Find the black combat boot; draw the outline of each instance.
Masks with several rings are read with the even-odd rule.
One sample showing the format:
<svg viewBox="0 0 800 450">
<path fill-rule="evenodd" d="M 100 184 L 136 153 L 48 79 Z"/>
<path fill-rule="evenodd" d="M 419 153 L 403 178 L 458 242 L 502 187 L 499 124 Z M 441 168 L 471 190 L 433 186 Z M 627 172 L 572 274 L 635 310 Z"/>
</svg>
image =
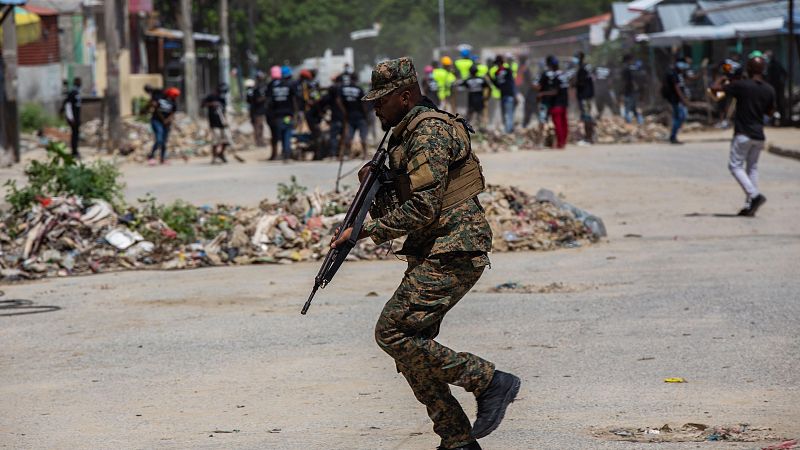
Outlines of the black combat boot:
<svg viewBox="0 0 800 450">
<path fill-rule="evenodd" d="M 495 370 L 491 383 L 486 389 L 477 399 L 477 417 L 472 429 L 472 438 L 479 439 L 485 437 L 494 431 L 500 424 L 503 418 L 508 405 L 513 402 L 517 395 L 521 384 L 520 379 L 514 375 L 497 370 Z"/>
<path fill-rule="evenodd" d="M 477 441 L 472 441 L 472 442 L 464 446 L 462 446 L 450 448 L 443 446 L 441 446 L 437 447 L 437 450 L 483 450 L 480 446 Z"/>
</svg>

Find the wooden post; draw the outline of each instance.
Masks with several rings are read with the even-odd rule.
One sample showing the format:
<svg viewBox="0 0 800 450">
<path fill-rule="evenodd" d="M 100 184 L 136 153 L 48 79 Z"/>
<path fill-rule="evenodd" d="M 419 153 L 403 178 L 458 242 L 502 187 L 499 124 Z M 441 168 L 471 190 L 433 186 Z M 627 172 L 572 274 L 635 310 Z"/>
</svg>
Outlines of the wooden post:
<svg viewBox="0 0 800 450">
<path fill-rule="evenodd" d="M 19 123 L 17 99 L 17 45 L 14 6 L 8 6 L 10 11 L 4 10 L 5 17 L 2 23 L 3 42 L 2 46 L 3 84 L 0 88 L 3 89 L 2 104 L 0 108 L 0 119 L 2 123 L 2 136 L 0 136 L 0 149 L 3 153 L 0 157 L 0 162 L 4 164 L 18 163 L 20 159 L 20 144 Z"/>
<path fill-rule="evenodd" d="M 183 33 L 184 61 L 184 92 L 186 108 L 186 112 L 189 117 L 195 120 L 199 118 L 198 88 L 196 80 L 197 75 L 196 64 L 196 56 L 193 35 L 193 30 L 191 20 L 192 4 L 192 0 L 181 0 L 180 17 L 180 26 Z"/>
<path fill-rule="evenodd" d="M 228 91 L 225 95 L 228 108 L 232 108 L 230 97 L 230 51 L 229 38 L 228 15 L 228 0 L 220 0 L 220 31 L 221 37 L 220 60 L 220 81 L 228 85 Z"/>
<path fill-rule="evenodd" d="M 796 25 L 794 22 L 794 0 L 789 0 L 788 5 L 788 56 L 787 60 L 788 70 L 788 104 L 785 108 L 785 113 L 789 116 L 786 118 L 781 117 L 781 122 L 794 125 L 793 110 L 794 97 L 793 92 L 795 68 L 795 31 L 794 29 Z M 780 114 L 784 114 L 783 110 Z"/>
<path fill-rule="evenodd" d="M 107 85 L 104 97 L 105 109 L 108 115 L 108 134 L 107 149 L 110 154 L 120 148 L 122 134 L 122 126 L 120 114 L 120 93 L 119 52 L 119 35 L 121 25 L 117 19 L 119 12 L 117 8 L 121 2 L 117 0 L 104 0 L 104 21 L 105 29 Z"/>
</svg>

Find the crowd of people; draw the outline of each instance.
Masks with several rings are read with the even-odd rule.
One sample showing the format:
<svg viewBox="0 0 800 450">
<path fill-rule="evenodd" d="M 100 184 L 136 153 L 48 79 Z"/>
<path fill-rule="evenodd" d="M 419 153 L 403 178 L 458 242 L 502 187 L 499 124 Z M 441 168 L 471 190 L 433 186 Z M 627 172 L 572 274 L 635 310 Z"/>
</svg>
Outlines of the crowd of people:
<svg viewBox="0 0 800 450">
<path fill-rule="evenodd" d="M 246 81 L 246 98 L 251 122 L 254 128 L 256 146 L 266 146 L 263 136 L 264 124 L 269 128 L 271 139 L 271 160 L 281 159 L 286 162 L 297 156 L 292 147 L 293 138 L 306 144 L 305 148 L 312 152 L 317 160 L 332 157 L 349 157 L 353 156 L 368 157 L 367 142 L 369 131 L 374 124 L 369 104 L 362 101 L 364 90 L 359 86 L 357 76 L 348 65 L 333 81 L 329 89 L 321 89 L 316 70 L 299 70 L 299 76 L 294 80 L 292 69 L 287 66 L 272 66 L 269 78 L 262 72 L 258 72 L 255 79 Z M 356 134 L 360 141 L 360 149 L 353 151 L 352 146 Z M 327 136 L 323 136 L 323 122 L 327 123 Z M 277 152 L 280 143 L 281 153 Z"/>
<path fill-rule="evenodd" d="M 567 144 L 569 133 L 568 112 L 572 101 L 582 124 L 580 145 L 594 143 L 597 120 L 608 110 L 630 123 L 644 124 L 644 116 L 640 103 L 649 80 L 643 63 L 630 54 L 623 55 L 618 67 L 588 65 L 585 53 L 577 52 L 565 63 L 552 54 L 535 64 L 509 53 L 481 61 L 469 46 L 462 46 L 456 59 L 446 55 L 425 66 L 419 79 L 423 93 L 441 109 L 463 114 L 476 130 L 496 129 L 513 134 L 515 126 L 529 127 L 536 117 L 540 133 L 551 122 L 554 133 L 553 147 L 563 149 Z M 368 157 L 368 138 L 374 140 L 376 122 L 372 102 L 363 101 L 364 88 L 369 88 L 368 80 L 361 80 L 348 64 L 326 89 L 321 88 L 316 70 L 303 69 L 295 76 L 290 66 L 272 66 L 267 73 L 259 71 L 253 79 L 244 80 L 245 96 L 256 147 L 266 147 L 265 128 L 269 129 L 271 151 L 269 159 L 288 161 L 302 156 L 295 143 L 304 151 L 312 152 L 314 159 Z M 661 78 L 660 95 L 669 106 L 672 115 L 669 142 L 680 145 L 678 134 L 688 115 L 688 108 L 698 96 L 689 86 L 700 77 L 689 58 L 679 56 Z M 146 86 L 154 141 L 148 160 L 150 164 L 166 163 L 167 143 L 180 91 L 173 87 L 164 89 Z M 222 83 L 202 100 L 201 106 L 207 110 L 208 125 L 212 133 L 212 163 L 227 163 L 226 150 L 232 146 L 231 130 L 226 118 L 228 86 Z M 776 93 L 776 111 L 784 111 L 786 72 L 770 51 L 750 53 L 765 59 L 764 80 Z M 80 79 L 76 77 L 64 100 L 64 115 L 72 131 L 72 151 L 77 157 L 80 120 Z M 704 67 L 714 77 L 718 75 L 733 80 L 742 78 L 745 72 L 741 55 L 734 53 L 717 65 Z M 731 97 L 710 90 L 708 95 L 717 111 L 720 126 L 728 127 L 727 119 L 733 115 Z M 352 148 L 357 135 L 360 143 L 357 149 Z M 521 104 L 519 121 L 516 113 Z"/>
</svg>

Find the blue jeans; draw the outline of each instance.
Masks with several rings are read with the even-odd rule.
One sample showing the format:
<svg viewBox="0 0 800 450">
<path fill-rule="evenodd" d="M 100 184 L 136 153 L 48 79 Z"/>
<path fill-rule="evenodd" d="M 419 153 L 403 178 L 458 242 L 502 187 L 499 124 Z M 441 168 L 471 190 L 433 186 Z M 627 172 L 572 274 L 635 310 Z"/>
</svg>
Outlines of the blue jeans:
<svg viewBox="0 0 800 450">
<path fill-rule="evenodd" d="M 155 141 L 148 158 L 151 159 L 155 158 L 156 151 L 160 148 L 160 160 L 163 161 L 166 159 L 166 146 L 170 129 L 170 126 L 165 124 L 159 120 L 155 119 L 151 119 L 151 124 L 154 134 Z"/>
<path fill-rule="evenodd" d="M 330 122 L 329 135 L 329 149 L 328 156 L 333 157 L 338 156 L 339 146 L 339 141 L 341 137 L 343 126 L 343 122 L 340 120 L 333 120 Z"/>
<path fill-rule="evenodd" d="M 687 109 L 685 105 L 680 102 L 672 103 L 673 116 L 672 119 L 672 125 L 670 137 L 670 141 L 676 141 L 678 132 L 685 120 L 687 116 Z"/>
<path fill-rule="evenodd" d="M 350 118 L 348 121 L 349 126 L 347 143 L 349 144 L 354 138 L 357 131 L 362 143 L 365 143 L 367 138 L 368 132 L 368 126 L 366 118 L 362 118 L 354 119 Z"/>
<path fill-rule="evenodd" d="M 637 109 L 637 102 L 636 95 L 624 95 L 624 118 L 627 124 L 632 122 L 632 116 L 635 116 L 638 124 L 640 125 L 643 124 L 643 118 L 641 113 Z"/>
<path fill-rule="evenodd" d="M 512 133 L 514 128 L 514 118 L 515 98 L 512 96 L 503 96 L 502 99 L 502 108 L 505 130 L 506 133 Z"/>
<path fill-rule="evenodd" d="M 291 142 L 293 135 L 293 131 L 292 116 L 285 116 L 278 119 L 278 123 L 277 125 L 279 138 L 282 144 L 282 154 L 284 160 L 291 158 L 292 154 Z"/>
</svg>

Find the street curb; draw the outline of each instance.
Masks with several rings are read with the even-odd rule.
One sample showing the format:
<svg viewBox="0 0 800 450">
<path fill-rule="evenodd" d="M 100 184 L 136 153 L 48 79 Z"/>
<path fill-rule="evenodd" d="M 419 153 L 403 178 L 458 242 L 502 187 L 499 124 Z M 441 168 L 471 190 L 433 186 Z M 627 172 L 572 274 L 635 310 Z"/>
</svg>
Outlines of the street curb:
<svg viewBox="0 0 800 450">
<path fill-rule="evenodd" d="M 781 156 L 795 159 L 800 160 L 800 149 L 790 149 L 777 146 L 773 144 L 768 144 L 768 152 Z"/>
</svg>

